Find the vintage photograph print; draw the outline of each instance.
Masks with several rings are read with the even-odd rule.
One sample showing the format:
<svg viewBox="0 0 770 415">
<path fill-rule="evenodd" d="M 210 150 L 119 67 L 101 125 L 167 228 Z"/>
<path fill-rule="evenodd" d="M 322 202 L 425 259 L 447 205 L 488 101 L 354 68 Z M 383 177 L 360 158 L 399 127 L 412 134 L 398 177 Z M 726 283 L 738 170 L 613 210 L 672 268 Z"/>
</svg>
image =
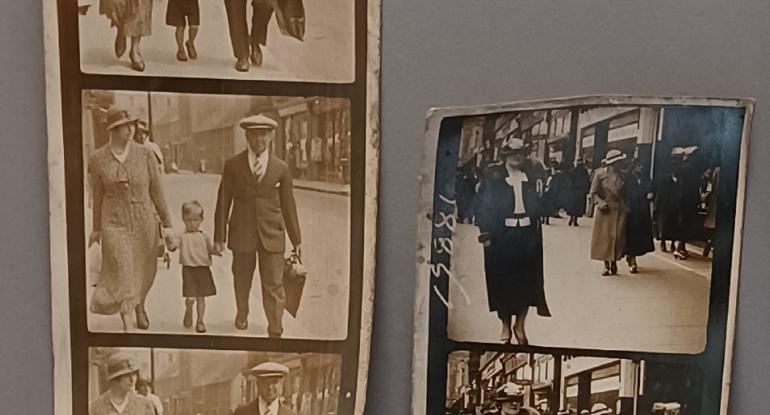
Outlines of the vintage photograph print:
<svg viewBox="0 0 770 415">
<path fill-rule="evenodd" d="M 609 106 L 527 111 L 463 118 L 457 156 L 455 190 L 457 223 L 453 239 L 452 270 L 459 284 L 449 284 L 449 298 L 454 306 L 448 310 L 448 335 L 452 340 L 577 348 L 682 353 L 699 353 L 705 348 L 713 261 L 720 248 L 714 245 L 715 234 L 731 240 L 733 223 L 717 221 L 718 214 L 735 216 L 738 149 L 744 118 L 740 109 L 684 107 Z"/>
<path fill-rule="evenodd" d="M 701 415 L 702 375 L 698 367 L 693 365 L 633 359 L 552 354 L 481 351 L 456 351 L 448 357 L 445 414 L 519 415 Z"/>
<path fill-rule="evenodd" d="M 671 97 L 589 96 L 486 106 L 433 109 L 428 116 L 418 231 L 413 410 L 418 414 L 463 413 L 542 414 L 726 414 L 736 308 L 749 134 L 754 107 L 753 100 Z M 528 388 L 516 408 L 484 407 L 482 381 L 472 375 L 493 376 L 478 361 L 477 351 L 528 354 L 530 363 L 552 358 L 537 370 L 548 372 L 548 377 L 512 377 Z M 447 361 L 456 350 L 469 350 L 469 383 L 446 374 Z M 655 388 L 679 390 L 681 381 L 698 392 L 694 395 L 658 394 Z M 475 390 L 471 395 L 456 389 L 458 382 Z M 542 397 L 538 383 L 551 385 Z M 673 369 L 661 369 L 657 363 L 671 364 Z M 600 358 L 596 362 L 573 356 Z"/>
<path fill-rule="evenodd" d="M 89 415 L 110 415 L 118 413 L 137 415 L 252 415 L 256 414 L 291 415 L 337 415 L 340 395 L 340 356 L 335 354 L 262 352 L 229 350 L 223 351 L 157 348 L 90 347 L 88 355 L 89 370 L 87 382 L 89 401 Z"/>
<path fill-rule="evenodd" d="M 239 335 L 338 340 L 346 339 L 350 288 L 350 103 L 347 99 L 320 97 L 286 97 L 186 94 L 107 90 L 84 90 L 82 98 L 85 204 L 88 318 L 88 329 L 93 332 L 111 332 Z"/>
<path fill-rule="evenodd" d="M 355 0 L 329 0 L 324 2 L 300 0 L 77 0 L 81 71 L 91 74 L 137 75 L 289 81 L 347 83 L 354 81 Z"/>
</svg>

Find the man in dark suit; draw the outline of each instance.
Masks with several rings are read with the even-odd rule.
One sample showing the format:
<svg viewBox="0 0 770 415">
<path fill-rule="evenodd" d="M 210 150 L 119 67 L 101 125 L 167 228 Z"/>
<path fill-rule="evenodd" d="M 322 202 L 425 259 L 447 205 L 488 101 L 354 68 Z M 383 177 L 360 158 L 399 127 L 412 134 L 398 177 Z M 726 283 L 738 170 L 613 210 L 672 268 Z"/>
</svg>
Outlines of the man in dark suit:
<svg viewBox="0 0 770 415">
<path fill-rule="evenodd" d="M 234 69 L 243 72 L 249 71 L 249 62 L 257 67 L 262 65 L 262 52 L 261 47 L 266 45 L 268 25 L 274 12 L 277 16 L 279 27 L 285 33 L 302 41 L 304 34 L 304 9 L 302 0 L 251 0 L 253 10 L 250 31 L 247 19 L 247 0 L 225 0 L 225 4 L 228 21 L 230 36 L 234 54 L 237 60 Z"/>
<path fill-rule="evenodd" d="M 250 372 L 257 378 L 257 399 L 239 407 L 234 411 L 234 415 L 296 415 L 296 413 L 280 401 L 280 398 L 283 394 L 283 384 L 285 380 L 285 376 L 289 374 L 289 369 L 285 366 L 281 364 L 272 362 L 264 362 L 252 368 Z"/>
<path fill-rule="evenodd" d="M 263 115 L 256 115 L 240 120 L 240 127 L 244 129 L 248 146 L 247 150 L 226 161 L 219 189 L 215 214 L 215 229 L 214 234 L 215 252 L 222 253 L 225 241 L 233 254 L 232 270 L 233 274 L 237 312 L 234 326 L 241 331 L 248 328 L 249 295 L 258 259 L 264 309 L 268 323 L 268 336 L 281 337 L 283 330 L 282 321 L 285 303 L 285 293 L 283 283 L 283 271 L 286 233 L 293 245 L 295 253 L 300 254 L 301 237 L 289 167 L 284 161 L 270 154 L 268 148 L 274 136 L 277 122 Z"/>
</svg>

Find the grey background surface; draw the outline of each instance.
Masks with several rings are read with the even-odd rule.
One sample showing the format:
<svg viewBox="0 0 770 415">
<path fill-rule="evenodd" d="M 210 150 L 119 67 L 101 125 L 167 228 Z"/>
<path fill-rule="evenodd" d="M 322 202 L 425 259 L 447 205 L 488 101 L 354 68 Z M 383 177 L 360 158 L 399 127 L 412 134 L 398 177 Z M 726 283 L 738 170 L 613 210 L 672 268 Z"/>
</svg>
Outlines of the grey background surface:
<svg viewBox="0 0 770 415">
<path fill-rule="evenodd" d="M 409 414 L 410 395 L 413 283 L 417 173 L 420 165 L 425 111 L 432 106 L 465 105 L 582 94 L 608 93 L 753 97 L 758 101 L 749 160 L 749 183 L 730 414 L 759 414 L 766 413 L 770 331 L 770 257 L 768 249 L 770 194 L 770 141 L 770 109 L 770 2 L 763 0 L 717 0 L 641 1 L 593 0 L 573 1 L 509 0 L 383 0 L 382 153 L 376 310 L 367 414 Z M 4 1 L 0 6 L 0 39 L 3 58 L 0 63 L 1 119 L 4 147 L 0 154 L 0 221 L 4 235 L 0 240 L 0 369 L 0 399 L 4 413 L 49 414 L 52 406 L 46 152 L 42 26 L 40 0 Z"/>
</svg>

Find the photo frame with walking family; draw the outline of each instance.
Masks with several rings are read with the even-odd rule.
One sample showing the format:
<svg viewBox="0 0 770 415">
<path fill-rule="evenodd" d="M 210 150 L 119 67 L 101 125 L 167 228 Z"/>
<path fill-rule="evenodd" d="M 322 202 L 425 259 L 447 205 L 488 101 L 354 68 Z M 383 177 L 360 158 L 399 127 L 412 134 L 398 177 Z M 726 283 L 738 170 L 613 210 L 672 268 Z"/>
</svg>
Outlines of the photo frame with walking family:
<svg viewBox="0 0 770 415">
<path fill-rule="evenodd" d="M 372 316 L 375 257 L 379 127 L 379 2 L 375 0 L 336 0 L 323 6 L 301 1 L 67 0 L 44 3 L 49 167 L 55 414 L 101 414 L 117 411 L 127 415 L 239 414 L 306 415 L 364 413 Z"/>
<path fill-rule="evenodd" d="M 427 120 L 418 231 L 413 407 L 414 414 L 726 414 L 736 310 L 749 132 L 755 103 L 749 99 L 611 96 L 590 96 L 471 107 L 431 109 Z"/>
</svg>

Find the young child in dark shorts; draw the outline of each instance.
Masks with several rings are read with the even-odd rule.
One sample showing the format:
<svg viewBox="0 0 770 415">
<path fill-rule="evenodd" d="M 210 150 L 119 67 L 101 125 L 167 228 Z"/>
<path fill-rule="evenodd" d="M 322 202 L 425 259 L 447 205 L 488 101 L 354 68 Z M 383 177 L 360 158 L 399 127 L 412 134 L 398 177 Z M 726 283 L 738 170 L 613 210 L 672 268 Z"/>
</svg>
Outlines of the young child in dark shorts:
<svg viewBox="0 0 770 415">
<path fill-rule="evenodd" d="M 210 268 L 212 262 L 211 257 L 215 252 L 212 239 L 199 228 L 203 220 L 204 210 L 198 201 L 192 201 L 182 204 L 182 215 L 185 226 L 184 232 L 171 238 L 168 249 L 172 251 L 179 250 L 179 259 L 182 266 L 183 292 L 186 308 L 183 321 L 184 328 L 192 328 L 193 307 L 195 303 L 197 313 L 196 332 L 203 334 L 206 330 L 203 320 L 205 309 L 205 297 L 216 295 L 216 289 Z"/>
<path fill-rule="evenodd" d="M 200 23 L 200 16 L 198 0 L 168 0 L 166 19 L 166 24 L 176 28 L 175 35 L 178 49 L 176 56 L 178 61 L 185 61 L 197 58 L 197 51 L 195 47 L 195 41 Z M 188 39 L 185 43 L 185 28 L 189 26 L 188 33 Z"/>
</svg>

